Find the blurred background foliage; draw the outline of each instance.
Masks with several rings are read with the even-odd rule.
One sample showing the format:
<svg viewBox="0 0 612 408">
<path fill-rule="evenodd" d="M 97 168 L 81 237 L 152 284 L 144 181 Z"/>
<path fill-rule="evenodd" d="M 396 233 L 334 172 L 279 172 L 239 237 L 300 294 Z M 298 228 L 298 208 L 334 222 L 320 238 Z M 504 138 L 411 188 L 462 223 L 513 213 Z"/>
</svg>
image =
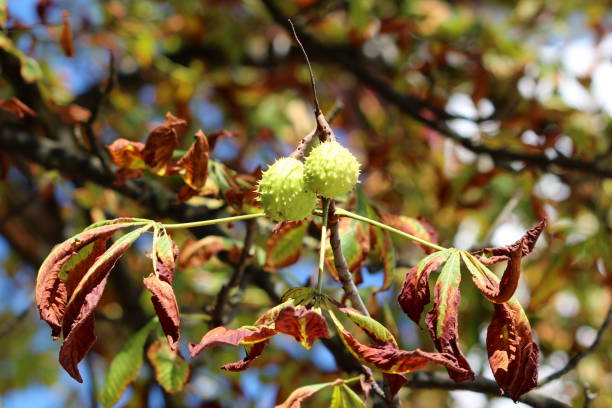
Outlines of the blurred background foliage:
<svg viewBox="0 0 612 408">
<path fill-rule="evenodd" d="M 39 115 L 17 121 L 9 112 L 0 113 L 3 128 L 24 130 L 36 138 L 49 138 L 96 161 L 96 144 L 107 145 L 119 137 L 142 142 L 169 110 L 189 123 L 180 145 L 186 149 L 198 128 L 209 134 L 226 128 L 233 136 L 220 138 L 211 157 L 240 173 L 249 173 L 292 151 L 298 141 L 313 128 L 307 67 L 278 16 L 292 17 L 303 32 L 318 82 L 319 99 L 325 112 L 343 104 L 332 124 L 341 142 L 350 148 L 362 163 L 361 189 L 379 206 L 390 213 L 424 217 L 436 228 L 441 245 L 470 249 L 511 243 L 543 216 L 550 224 L 535 252 L 525 262 L 519 293 L 541 348 L 541 377 L 563 366 L 571 356 L 591 344 L 611 302 L 612 158 L 612 9 L 606 0 L 551 1 L 333 0 L 231 0 L 169 1 L 9 0 L 4 25 L 2 58 L 7 59 L 7 39 L 21 51 L 24 82 L 3 63 L 0 98 L 18 97 Z M 6 407 L 88 406 L 101 385 L 110 359 L 154 311 L 140 282 L 150 269 L 143 241 L 119 262 L 97 313 L 97 344 L 85 363 L 85 384 L 72 382 L 56 361 L 58 345 L 51 341 L 31 302 L 36 270 L 51 247 L 99 218 L 125 216 L 173 219 L 173 205 L 149 206 L 109 182 L 28 157 L 3 144 L 0 154 L 6 169 L 0 188 L 0 402 Z M 252 369 L 240 374 L 221 372 L 217 367 L 238 357 L 235 348 L 218 348 L 192 361 L 193 376 L 185 390 L 172 396 L 162 393 L 146 366 L 121 402 L 124 406 L 267 407 L 281 401 L 296 387 L 345 377 L 320 341 L 309 353 L 279 335 Z M 183 321 L 183 339 L 195 343 L 208 327 L 198 314 L 205 313 L 232 270 L 231 250 L 197 266 L 181 265 L 175 284 L 181 311 L 194 314 Z M 403 315 L 394 300 L 407 269 L 423 255 L 419 247 L 397 240 L 399 269 L 391 290 L 371 295 L 383 279 L 375 264 L 363 267 L 362 295 L 376 318 L 399 331 L 402 347 L 432 349 L 430 338 Z M 608 332 L 598 349 L 583 360 L 574 371 L 540 390 L 577 407 L 583 403 L 585 385 L 598 394 L 591 407 L 612 407 L 612 339 Z M 463 348 L 476 371 L 491 379 L 483 341 L 492 308 L 464 278 L 459 331 Z M 511 401 L 463 391 L 405 390 L 399 394 L 407 407 L 447 406 L 494 407 L 510 406 Z M 316 240 L 306 240 L 301 260 L 293 266 L 260 276 L 277 294 L 303 283 L 315 270 Z M 231 325 L 250 324 L 258 313 L 275 303 L 260 285 L 249 285 Z M 178 176 L 160 177 L 148 172 L 139 183 L 156 186 L 153 194 L 173 198 L 182 184 Z M 206 207 L 216 214 L 225 212 L 224 200 L 197 196 L 181 206 L 180 211 Z M 69 103 L 99 111 L 93 125 L 94 145 Z M 67 10 L 75 57 L 67 57 L 62 47 L 62 11 Z M 227 249 L 242 245 L 243 225 L 222 229 L 228 237 Z M 255 242 L 261 253 L 274 225 L 261 223 Z M 112 89 L 102 100 L 100 96 L 112 71 L 115 77 Z M 187 231 L 172 234 L 180 245 L 193 238 Z M 429 119 L 451 130 L 445 134 L 427 125 Z M 309 403 L 320 407 L 326 394 Z"/>
</svg>

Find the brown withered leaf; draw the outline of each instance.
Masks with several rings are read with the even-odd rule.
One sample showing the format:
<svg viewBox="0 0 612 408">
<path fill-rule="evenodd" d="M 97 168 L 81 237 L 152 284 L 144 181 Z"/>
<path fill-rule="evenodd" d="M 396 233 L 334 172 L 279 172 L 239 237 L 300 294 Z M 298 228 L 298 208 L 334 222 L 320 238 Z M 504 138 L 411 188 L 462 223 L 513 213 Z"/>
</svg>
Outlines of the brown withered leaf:
<svg viewBox="0 0 612 408">
<path fill-rule="evenodd" d="M 142 280 L 144 284 L 153 295 L 151 299 L 163 330 L 168 340 L 169 345 L 173 350 L 177 348 L 180 335 L 179 327 L 180 323 L 180 315 L 178 306 L 172 286 L 166 280 L 162 280 L 160 275 L 153 273 Z"/>
<path fill-rule="evenodd" d="M 73 322 L 70 326 L 70 331 L 64 331 L 64 341 L 60 347 L 59 358 L 59 362 L 68 373 L 79 383 L 83 382 L 77 366 L 80 361 L 82 361 L 97 339 L 94 330 L 94 318 L 93 311 L 102 295 L 107 281 L 107 276 L 104 276 L 100 282 L 94 287 L 89 292 L 81 304 L 80 312 Z"/>
<path fill-rule="evenodd" d="M 145 162 L 155 174 L 163 175 L 167 173 L 167 168 L 171 162 L 173 153 L 179 142 L 178 137 L 186 129 L 187 125 L 186 121 L 178 118 L 168 112 L 165 120 L 163 124 L 155 128 L 148 136 L 143 152 L 143 157 Z"/>
<path fill-rule="evenodd" d="M 179 250 L 175 243 L 165 229 L 162 228 L 156 231 L 156 235 L 154 238 L 152 254 L 154 261 L 154 268 L 160 279 L 171 285 L 173 281 L 176 260 L 178 256 Z"/>
<path fill-rule="evenodd" d="M 24 103 L 18 99 L 14 97 L 10 98 L 12 99 L 6 100 L 0 99 L 0 109 L 7 111 L 15 115 L 18 119 L 22 119 L 28 116 L 37 117 L 36 113 Z"/>
<path fill-rule="evenodd" d="M 441 266 L 449 256 L 449 252 L 445 251 L 439 251 L 429 255 L 420 261 L 418 265 L 410 269 L 407 274 L 401 291 L 398 296 L 398 301 L 402 309 L 415 323 L 419 324 L 424 308 L 430 301 L 429 277 L 431 273 Z"/>
<path fill-rule="evenodd" d="M 303 306 L 299 306 L 295 308 L 292 306 L 287 306 L 281 310 L 275 320 L 275 328 L 279 333 L 283 333 L 294 337 L 296 341 L 300 342 L 305 348 L 310 349 L 314 341 L 318 338 L 329 338 L 329 333 L 327 325 L 319 309 L 314 308 L 310 310 Z"/>
<path fill-rule="evenodd" d="M 77 365 L 86 354 L 96 338 L 93 332 L 93 312 L 103 292 L 108 275 L 118 260 L 138 237 L 148 229 L 148 225 L 123 235 L 101 255 L 95 261 L 82 278 L 65 308 L 62 324 L 62 332 L 65 340 L 60 349 L 60 362 L 69 374 L 78 381 L 82 381 Z M 86 343 L 83 339 L 87 339 Z"/>
<path fill-rule="evenodd" d="M 207 139 L 204 133 L 200 129 L 195 135 L 195 141 L 188 150 L 178 162 L 176 165 L 182 169 L 180 173 L 186 184 L 194 190 L 200 190 L 206 182 L 208 170 L 208 161 L 210 152 Z"/>
<path fill-rule="evenodd" d="M 487 248 L 477 251 L 471 253 L 485 265 L 492 265 L 500 262 L 509 260 L 511 254 L 515 251 L 517 246 L 521 248 L 522 257 L 526 256 L 531 253 L 541 233 L 547 225 L 547 219 L 542 219 L 534 227 L 529 230 L 518 240 L 514 243 L 503 247 Z"/>
<path fill-rule="evenodd" d="M 210 151 L 213 151 L 215 147 L 218 140 L 228 137 L 229 138 L 236 138 L 239 136 L 235 133 L 224 129 L 211 133 L 209 137 Z"/>
<path fill-rule="evenodd" d="M 245 344 L 246 354 L 244 358 L 236 362 L 226 364 L 220 367 L 222 369 L 228 371 L 237 372 L 242 371 L 248 368 L 254 360 L 258 358 L 263 352 L 263 351 L 269 342 L 268 340 L 260 342 L 253 344 Z"/>
<path fill-rule="evenodd" d="M 68 300 L 68 295 L 65 282 L 59 276 L 60 272 L 66 263 L 82 249 L 93 242 L 100 240 L 105 242 L 107 238 L 119 229 L 133 225 L 128 218 L 124 218 L 100 223 L 96 227 L 86 230 L 54 247 L 39 269 L 36 284 L 35 296 L 41 319 L 47 322 L 52 330 L 52 336 L 57 338 L 60 333 L 66 305 Z"/>
<path fill-rule="evenodd" d="M 467 370 L 459 364 L 457 360 L 453 355 L 446 353 L 432 353 L 423 351 L 419 349 L 409 351 L 399 349 L 394 341 L 379 342 L 369 346 L 362 343 L 346 330 L 337 318 L 334 313 L 330 311 L 330 315 L 338 333 L 342 341 L 349 351 L 362 363 L 372 366 L 378 370 L 386 373 L 397 374 L 401 374 L 418 370 L 430 363 L 437 364 L 445 367 L 457 377 L 464 377 L 468 375 Z"/>
<path fill-rule="evenodd" d="M 219 252 L 231 250 L 235 244 L 231 239 L 219 236 L 208 236 L 196 241 L 190 239 L 184 243 L 178 257 L 178 264 L 181 269 L 192 267 L 200 266 L 207 262 L 211 257 L 216 256 Z"/>
<path fill-rule="evenodd" d="M 408 381 L 404 375 L 398 374 L 383 373 L 383 378 L 385 379 L 385 383 L 388 384 L 390 397 L 394 397 L 399 391 Z"/>
<path fill-rule="evenodd" d="M 454 356 L 458 363 L 465 371 L 459 372 L 453 369 L 448 370 L 450 377 L 457 382 L 469 379 L 473 379 L 474 375 L 465 357 L 459 348 L 458 339 L 458 310 L 461 298 L 459 284 L 461 279 L 460 268 L 460 254 L 457 250 L 452 250 L 445 264 L 442 269 L 434 287 L 434 304 L 431 310 L 426 315 L 426 323 L 433 341 L 438 351 L 444 353 Z"/>
<path fill-rule="evenodd" d="M 110 145 L 106 146 L 108 152 L 113 163 L 123 169 L 132 170 L 141 170 L 147 167 L 144 162 L 143 152 L 145 145 L 139 142 L 130 141 L 126 139 L 119 138 Z"/>
<path fill-rule="evenodd" d="M 526 234 L 513 244 L 505 247 L 493 248 L 488 248 L 478 252 L 483 255 L 491 253 L 492 257 L 478 256 L 464 252 L 461 254 L 463 259 L 471 274 L 473 282 L 485 297 L 490 301 L 494 303 L 503 303 L 509 300 L 513 295 L 518 285 L 520 274 L 521 259 L 532 251 L 539 236 L 546 224 L 546 220 L 542 220 L 533 228 L 529 230 Z M 485 265 L 497 263 L 505 260 L 509 261 L 500 281 Z"/>
<path fill-rule="evenodd" d="M 191 357 L 195 357 L 203 351 L 209 348 L 226 345 L 236 346 L 240 344 L 252 344 L 264 341 L 277 334 L 276 330 L 266 326 L 244 327 L 237 329 L 229 329 L 219 326 L 209 331 L 203 336 L 198 344 L 190 344 L 189 348 Z"/>
<path fill-rule="evenodd" d="M 66 56 L 70 58 L 74 58 L 74 48 L 72 32 L 70 26 L 70 20 L 69 22 L 70 14 L 68 11 L 64 10 L 62 13 L 63 22 L 62 26 L 62 30 L 60 38 L 60 43 L 63 51 Z"/>
<path fill-rule="evenodd" d="M 495 311 L 487 332 L 487 349 L 490 365 L 497 383 L 502 391 L 506 393 L 515 401 L 522 395 L 537 386 L 538 378 L 538 365 L 539 349 L 536 343 L 532 341 L 531 326 L 520 304 L 513 297 L 509 302 L 502 304 L 494 304 Z"/>
</svg>

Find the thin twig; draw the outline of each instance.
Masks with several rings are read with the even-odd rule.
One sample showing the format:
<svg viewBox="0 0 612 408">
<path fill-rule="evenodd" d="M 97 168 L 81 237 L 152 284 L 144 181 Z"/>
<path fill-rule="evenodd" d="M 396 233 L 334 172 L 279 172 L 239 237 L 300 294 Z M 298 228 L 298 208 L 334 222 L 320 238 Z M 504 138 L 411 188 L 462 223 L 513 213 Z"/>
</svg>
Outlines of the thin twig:
<svg viewBox="0 0 612 408">
<path fill-rule="evenodd" d="M 317 96 L 316 88 L 316 84 L 314 76 L 310 62 L 307 54 L 299 38 L 292 21 L 288 18 L 289 25 L 291 26 L 294 37 L 302 52 L 304 56 L 309 70 L 310 78 L 311 85 L 313 94 L 313 102 L 315 109 L 315 116 L 321 115 L 321 110 L 319 104 Z"/>
<path fill-rule="evenodd" d="M 256 220 L 249 220 L 247 223 L 245 236 L 242 250 L 239 262 L 235 267 L 232 275 L 227 283 L 223 286 L 218 294 L 214 310 L 211 319 L 211 326 L 214 327 L 220 326 L 226 323 L 227 317 L 225 314 L 225 310 L 230 298 L 230 293 L 232 289 L 238 286 L 241 281 L 247 266 L 247 262 L 254 239 L 256 228 Z"/>
<path fill-rule="evenodd" d="M 315 136 L 318 135 L 319 126 L 317 123 L 317 127 L 311 132 L 302 138 L 298 144 L 296 148 L 289 156 L 298 159 L 302 159 L 306 155 L 306 151 Z M 327 116 L 327 121 L 331 123 L 343 107 L 342 101 L 337 100 L 334 106 Z"/>
<path fill-rule="evenodd" d="M 551 374 L 539 382 L 538 387 L 540 387 L 553 381 L 561 377 L 574 369 L 582 359 L 595 350 L 601 341 L 606 330 L 610 324 L 612 317 L 612 303 L 608 310 L 605 318 L 597 332 L 597 334 L 594 340 L 589 347 L 571 357 L 563 368 Z"/>
</svg>

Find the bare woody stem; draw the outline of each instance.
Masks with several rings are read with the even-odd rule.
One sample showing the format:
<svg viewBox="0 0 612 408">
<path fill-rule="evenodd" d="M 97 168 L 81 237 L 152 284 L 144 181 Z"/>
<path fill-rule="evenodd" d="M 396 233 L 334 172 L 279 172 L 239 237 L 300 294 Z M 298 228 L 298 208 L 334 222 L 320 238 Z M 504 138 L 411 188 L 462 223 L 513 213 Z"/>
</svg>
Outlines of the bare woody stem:
<svg viewBox="0 0 612 408">
<path fill-rule="evenodd" d="M 321 293 L 323 285 L 324 267 L 325 256 L 327 239 L 327 228 L 330 202 L 330 198 L 323 198 L 323 215 L 320 245 L 319 267 L 318 269 L 317 292 Z"/>
</svg>

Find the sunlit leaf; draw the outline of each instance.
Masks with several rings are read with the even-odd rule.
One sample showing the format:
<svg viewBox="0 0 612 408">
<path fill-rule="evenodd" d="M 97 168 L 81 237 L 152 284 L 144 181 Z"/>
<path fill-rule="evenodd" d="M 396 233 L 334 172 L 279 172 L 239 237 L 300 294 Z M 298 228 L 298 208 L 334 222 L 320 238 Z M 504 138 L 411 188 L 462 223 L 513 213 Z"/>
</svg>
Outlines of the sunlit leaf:
<svg viewBox="0 0 612 408">
<path fill-rule="evenodd" d="M 332 382 L 327 382 L 325 383 L 308 385 L 295 389 L 284 402 L 276 406 L 275 408 L 300 408 L 303 401 L 322 389 L 329 387 L 334 383 Z"/>
<path fill-rule="evenodd" d="M 208 142 L 206 137 L 200 129 L 195 135 L 195 140 L 182 158 L 178 161 L 177 166 L 181 169 L 180 173 L 182 178 L 188 186 L 197 191 L 204 187 L 207 178 L 208 170 L 208 161 L 210 153 Z"/>
<path fill-rule="evenodd" d="M 275 269 L 287 267 L 295 263 L 299 258 L 303 244 L 303 240 L 308 227 L 308 221 L 296 221 L 294 222 L 284 222 L 268 239 L 266 243 L 266 267 Z"/>
<path fill-rule="evenodd" d="M 156 324 L 155 319 L 153 319 L 129 339 L 112 361 L 108 370 L 101 397 L 101 401 L 104 407 L 110 407 L 117 403 L 125 390 L 129 385 L 137 376 L 143 360 L 143 355 L 145 343 L 150 332 Z"/>
<path fill-rule="evenodd" d="M 169 393 L 175 393 L 181 391 L 190 378 L 191 372 L 191 368 L 181 355 L 178 349 L 173 350 L 165 339 L 160 338 L 150 345 L 147 351 L 147 356 L 154 370 L 155 378 L 165 391 Z"/>
</svg>

